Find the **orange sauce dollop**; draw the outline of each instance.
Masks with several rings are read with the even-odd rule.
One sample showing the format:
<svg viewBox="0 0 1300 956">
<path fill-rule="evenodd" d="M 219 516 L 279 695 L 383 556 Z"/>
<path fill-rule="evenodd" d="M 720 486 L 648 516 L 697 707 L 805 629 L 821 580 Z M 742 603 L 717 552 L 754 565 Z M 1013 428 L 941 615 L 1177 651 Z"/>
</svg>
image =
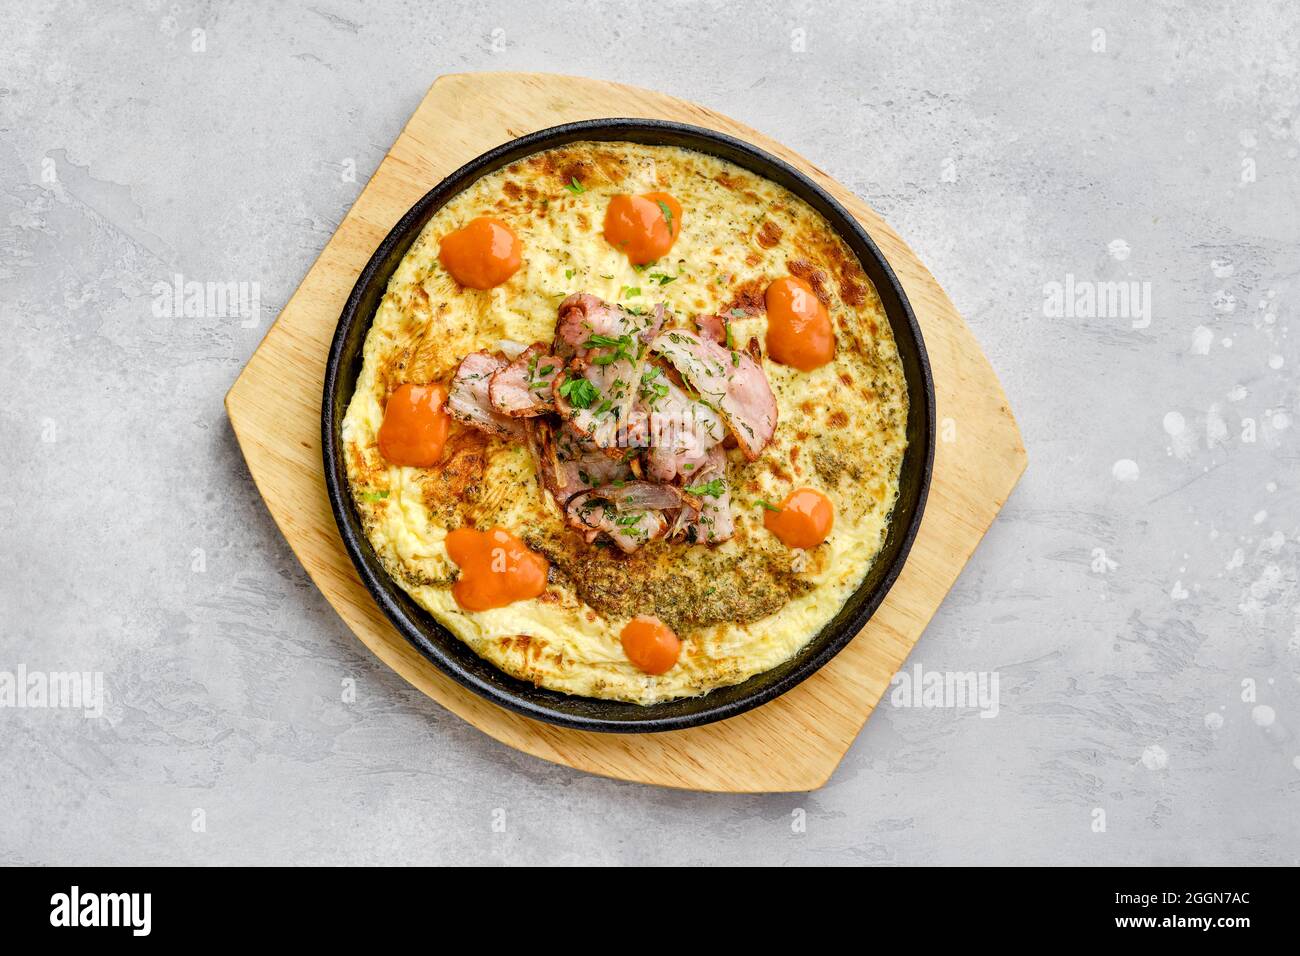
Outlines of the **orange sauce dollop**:
<svg viewBox="0 0 1300 956">
<path fill-rule="evenodd" d="M 768 355 L 775 361 L 803 371 L 810 371 L 831 361 L 835 353 L 836 342 L 828 311 L 809 284 L 797 277 L 787 276 L 773 281 L 766 290 L 765 301 L 768 318 L 766 342 Z"/>
<path fill-rule="evenodd" d="M 604 236 L 611 245 L 627 254 L 629 261 L 634 265 L 644 265 L 666 255 L 680 233 L 682 221 L 681 204 L 667 192 L 653 192 L 641 196 L 617 195 L 610 200 L 604 222 Z"/>
<path fill-rule="evenodd" d="M 439 257 L 441 264 L 464 287 L 481 290 L 489 289 L 506 281 L 519 269 L 522 261 L 522 244 L 512 229 L 498 218 L 480 217 L 441 238 Z"/>
<path fill-rule="evenodd" d="M 377 438 L 380 452 L 389 463 L 400 466 L 431 467 L 440 460 L 449 431 L 449 416 L 442 408 L 448 394 L 442 386 L 403 384 L 396 389 L 388 399 Z"/>
<path fill-rule="evenodd" d="M 621 631 L 621 642 L 625 653 L 631 663 L 643 672 L 654 675 L 664 674 L 675 666 L 680 656 L 681 641 L 671 629 L 655 616 L 639 616 L 632 619 Z"/>
<path fill-rule="evenodd" d="M 830 533 L 833 524 L 834 510 L 832 503 L 823 493 L 810 488 L 800 488 L 788 495 L 777 511 L 764 511 L 764 524 L 782 543 L 791 548 L 810 549 L 822 543 Z"/>
<path fill-rule="evenodd" d="M 531 550 L 519 539 L 500 526 L 485 532 L 465 527 L 451 531 L 447 536 L 445 544 L 448 555 L 460 568 L 460 575 L 452 589 L 454 599 L 464 610 L 479 611 L 502 607 L 515 602 L 536 597 L 545 591 L 549 566 L 545 557 Z"/>
</svg>

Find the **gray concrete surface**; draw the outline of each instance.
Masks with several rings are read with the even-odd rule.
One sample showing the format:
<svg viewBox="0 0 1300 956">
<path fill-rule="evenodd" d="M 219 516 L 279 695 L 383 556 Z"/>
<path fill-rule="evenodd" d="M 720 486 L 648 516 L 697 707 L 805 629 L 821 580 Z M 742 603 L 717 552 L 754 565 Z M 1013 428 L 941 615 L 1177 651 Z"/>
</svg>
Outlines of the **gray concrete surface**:
<svg viewBox="0 0 1300 956">
<path fill-rule="evenodd" d="M 1300 294 L 1300 7 L 1293 3 L 655 3 L 138 3 L 9 4 L 0 36 L 0 314 L 2 321 L 0 675 L 102 674 L 103 716 L 66 708 L 0 706 L 0 863 L 707 863 L 1300 863 L 1300 644 L 1297 337 L 1288 335 Z M 564 72 L 626 81 L 703 102 L 770 133 L 817 162 L 880 210 L 919 252 L 968 318 L 1002 378 L 1029 447 L 1030 469 L 909 661 L 933 672 L 998 675 L 997 716 L 971 706 L 879 708 L 828 787 L 814 794 L 730 797 L 674 792 L 598 779 L 520 755 L 490 740 L 406 686 L 353 639 L 296 563 L 253 489 L 221 407 L 224 393 L 437 74 L 490 68 Z M 261 318 L 159 316 L 153 288 L 180 272 L 187 280 L 258 283 Z M 1054 309 L 1052 282 L 1102 292 L 1101 306 Z M 1095 283 L 1138 282 L 1127 311 Z"/>
</svg>

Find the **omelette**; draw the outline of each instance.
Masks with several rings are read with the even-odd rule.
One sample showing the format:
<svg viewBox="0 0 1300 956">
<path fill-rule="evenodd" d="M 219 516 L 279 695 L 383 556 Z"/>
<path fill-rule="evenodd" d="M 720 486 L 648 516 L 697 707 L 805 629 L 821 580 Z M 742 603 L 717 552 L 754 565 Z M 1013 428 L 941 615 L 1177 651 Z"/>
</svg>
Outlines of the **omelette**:
<svg viewBox="0 0 1300 956">
<path fill-rule="evenodd" d="M 388 574 L 454 636 L 508 675 L 559 692 L 649 705 L 737 683 L 789 660 L 831 620 L 863 580 L 882 547 L 897 495 L 909 410 L 904 372 L 879 296 L 854 255 L 823 217 L 787 189 L 727 161 L 683 148 L 615 142 L 580 142 L 539 152 L 480 178 L 433 215 L 390 279 L 365 341 L 362 368 L 341 428 L 349 486 L 366 535 Z"/>
</svg>

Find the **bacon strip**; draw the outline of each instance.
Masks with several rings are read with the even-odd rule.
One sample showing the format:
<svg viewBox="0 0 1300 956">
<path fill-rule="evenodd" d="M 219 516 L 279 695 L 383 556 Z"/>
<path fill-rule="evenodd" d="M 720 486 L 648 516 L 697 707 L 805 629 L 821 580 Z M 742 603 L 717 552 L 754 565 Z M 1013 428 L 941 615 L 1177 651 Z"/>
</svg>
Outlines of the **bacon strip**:
<svg viewBox="0 0 1300 956">
<path fill-rule="evenodd" d="M 540 482 L 567 520 L 591 542 L 604 535 L 626 554 L 664 536 L 708 545 L 729 539 L 735 532 L 723 439 L 729 430 L 748 459 L 756 459 L 776 430 L 777 408 L 754 342 L 744 352 L 728 345 L 725 322 L 716 315 L 696 319 L 698 332 L 663 328 L 666 312 L 661 304 L 651 315 L 638 314 L 586 294 L 574 294 L 560 304 L 553 344 L 534 343 L 511 360 L 483 350 L 464 357 L 453 378 L 447 405 L 453 417 L 488 433 L 523 439 L 532 454 Z"/>
<path fill-rule="evenodd" d="M 689 397 L 657 363 L 646 363 L 641 376 L 638 404 L 649 416 L 645 458 L 648 477 L 655 481 L 671 482 L 679 476 L 690 480 L 705 461 L 709 450 L 725 438 L 725 429 L 721 417 L 709 405 Z"/>
<path fill-rule="evenodd" d="M 714 314 L 696 316 L 695 323 L 701 337 L 719 344 L 725 344 L 726 338 L 726 323 L 723 318 Z"/>
<path fill-rule="evenodd" d="M 644 481 L 609 482 L 595 489 L 592 493 L 612 502 L 619 511 L 624 512 L 640 510 L 674 510 L 684 505 L 699 506 L 699 499 L 686 493 L 678 486 Z"/>
<path fill-rule="evenodd" d="M 701 501 L 676 486 L 642 481 L 609 483 L 574 497 L 565 510 L 571 524 L 586 535 L 589 542 L 604 533 L 625 553 L 631 553 L 650 541 L 664 536 L 669 531 L 670 517 L 686 512 L 697 516 L 703 506 Z"/>
<path fill-rule="evenodd" d="M 761 368 L 748 353 L 723 346 L 682 329 L 670 329 L 659 334 L 651 343 L 651 350 L 664 356 L 700 395 L 701 399 L 719 411 L 748 460 L 754 460 L 772 439 L 777 423 L 777 406 L 770 386 Z"/>
<path fill-rule="evenodd" d="M 616 339 L 600 338 L 600 342 L 614 342 L 587 347 L 552 384 L 556 412 L 580 434 L 616 455 L 633 443 L 628 434 L 633 418 L 633 406 L 637 398 L 637 387 L 645 350 L 633 337 L 624 335 Z M 566 382 L 579 379 L 584 381 L 581 402 Z"/>
<path fill-rule="evenodd" d="M 491 375 L 488 388 L 490 403 L 494 411 L 510 417 L 533 417 L 555 410 L 551 384 L 564 366 L 562 359 L 549 354 L 545 345 L 537 343 L 530 346 L 509 364 Z"/>
<path fill-rule="evenodd" d="M 529 446 L 542 482 L 562 511 L 574 496 L 598 486 L 632 479 L 632 470 L 626 462 L 611 457 L 595 445 L 563 428 L 556 428 L 548 422 L 534 419 L 527 422 Z"/>
<path fill-rule="evenodd" d="M 576 496 L 569 504 L 566 510 L 570 523 L 586 534 L 589 542 L 604 532 L 624 553 L 632 553 L 645 544 L 663 536 L 669 525 L 661 511 L 653 509 L 632 509 L 620 510 L 615 502 L 597 490 Z"/>
<path fill-rule="evenodd" d="M 617 339 L 623 336 L 635 337 L 647 343 L 657 335 L 663 325 L 665 313 L 662 303 L 649 315 L 639 315 L 618 306 L 609 304 L 595 296 L 585 293 L 575 293 L 563 300 L 559 306 L 553 352 L 564 357 L 585 357 L 589 347 L 586 343 L 594 336 Z"/>
<path fill-rule="evenodd" d="M 726 470 L 726 454 L 720 446 L 714 446 L 709 452 L 705 463 L 694 477 L 686 482 L 685 494 L 696 497 L 700 504 L 679 532 L 691 543 L 715 544 L 733 537 L 735 527 L 731 507 L 729 483 Z"/>
<path fill-rule="evenodd" d="M 494 410 L 489 395 L 490 380 L 494 374 L 508 365 L 505 359 L 492 355 L 485 351 L 479 351 L 466 356 L 459 365 L 452 381 L 446 406 L 450 415 L 460 421 L 490 434 L 523 439 L 523 430 L 520 422 Z"/>
</svg>

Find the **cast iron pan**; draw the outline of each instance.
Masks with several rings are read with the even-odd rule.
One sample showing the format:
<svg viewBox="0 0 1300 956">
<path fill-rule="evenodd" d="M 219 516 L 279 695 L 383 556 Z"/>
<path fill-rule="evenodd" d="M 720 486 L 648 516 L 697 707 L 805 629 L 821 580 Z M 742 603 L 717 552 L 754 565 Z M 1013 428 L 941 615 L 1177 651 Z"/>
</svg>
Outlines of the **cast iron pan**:
<svg viewBox="0 0 1300 956">
<path fill-rule="evenodd" d="M 322 438 L 325 475 L 329 496 L 344 544 L 364 584 L 399 632 L 442 671 L 480 696 L 526 716 L 562 726 L 589 731 L 635 733 L 683 729 L 732 717 L 774 699 L 811 675 L 835 655 L 859 632 L 883 599 L 901 569 L 920 524 L 930 482 L 934 450 L 934 395 L 930 369 L 921 334 L 903 289 L 883 256 L 858 222 L 823 189 L 787 163 L 738 139 L 701 128 L 666 121 L 610 118 L 571 123 L 532 133 L 490 150 L 459 169 L 423 197 L 391 230 L 361 273 L 341 315 L 327 361 L 322 410 Z M 646 706 L 564 695 L 512 678 L 477 656 L 419 606 L 388 576 L 366 538 L 348 490 L 340 428 L 361 368 L 364 339 L 393 272 L 430 218 L 447 202 L 478 179 L 530 154 L 577 141 L 620 141 L 681 147 L 718 156 L 786 187 L 820 213 L 854 251 L 882 299 L 903 364 L 909 393 L 908 447 L 902 464 L 899 495 L 884 545 L 865 580 L 840 611 L 795 657 L 738 685 L 716 689 L 707 695 Z"/>
</svg>

